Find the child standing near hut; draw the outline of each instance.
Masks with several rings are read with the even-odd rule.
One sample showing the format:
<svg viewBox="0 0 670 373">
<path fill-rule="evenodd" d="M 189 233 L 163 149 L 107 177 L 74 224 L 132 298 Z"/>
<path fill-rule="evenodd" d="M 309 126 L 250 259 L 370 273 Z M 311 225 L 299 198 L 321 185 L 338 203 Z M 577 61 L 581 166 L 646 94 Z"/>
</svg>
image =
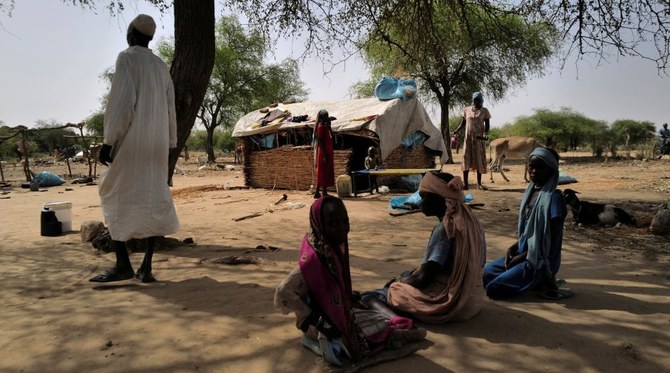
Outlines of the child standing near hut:
<svg viewBox="0 0 670 373">
<path fill-rule="evenodd" d="M 316 152 L 315 160 L 316 182 L 316 190 L 313 198 L 319 198 L 321 195 L 318 188 L 321 188 L 324 196 L 327 195 L 327 188 L 335 185 L 334 166 L 334 149 L 331 125 L 331 120 L 328 112 L 322 109 L 318 112 L 314 135 L 314 141 L 313 146 Z"/>
<path fill-rule="evenodd" d="M 366 170 L 377 170 L 381 164 L 378 155 L 378 150 L 374 146 L 370 146 L 368 150 L 368 154 L 365 160 L 365 166 Z M 378 192 L 378 188 L 377 177 L 376 175 L 369 174 L 369 181 L 370 189 L 371 193 Z"/>
</svg>

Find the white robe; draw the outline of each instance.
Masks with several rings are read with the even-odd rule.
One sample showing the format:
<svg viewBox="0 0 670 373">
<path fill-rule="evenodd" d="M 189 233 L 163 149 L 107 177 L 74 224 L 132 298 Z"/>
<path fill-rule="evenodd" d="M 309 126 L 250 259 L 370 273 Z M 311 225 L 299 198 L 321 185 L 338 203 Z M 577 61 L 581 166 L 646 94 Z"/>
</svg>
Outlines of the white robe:
<svg viewBox="0 0 670 373">
<path fill-rule="evenodd" d="M 167 65 L 148 48 L 133 46 L 119 53 L 104 118 L 104 143 L 112 146 L 113 161 L 106 172 L 102 173 L 99 183 L 99 192 L 105 222 L 113 240 L 124 241 L 133 238 L 142 238 L 172 234 L 180 228 L 168 183 L 168 160 L 169 148 L 176 147 L 177 140 L 174 90 Z"/>
</svg>

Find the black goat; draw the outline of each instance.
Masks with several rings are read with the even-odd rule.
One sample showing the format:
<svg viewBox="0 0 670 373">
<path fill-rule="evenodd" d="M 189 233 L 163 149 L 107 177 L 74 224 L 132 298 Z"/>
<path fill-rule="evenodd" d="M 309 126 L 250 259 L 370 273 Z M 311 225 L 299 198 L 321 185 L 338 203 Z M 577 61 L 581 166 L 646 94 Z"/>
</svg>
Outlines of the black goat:
<svg viewBox="0 0 670 373">
<path fill-rule="evenodd" d="M 636 219 L 626 211 L 618 207 L 608 204 L 593 203 L 585 201 L 580 201 L 576 195 L 578 192 L 571 189 L 565 189 L 563 193 L 566 203 L 571 208 L 573 216 L 573 224 L 594 225 L 594 224 L 605 225 L 613 225 L 621 223 L 633 226 L 637 226 Z"/>
</svg>

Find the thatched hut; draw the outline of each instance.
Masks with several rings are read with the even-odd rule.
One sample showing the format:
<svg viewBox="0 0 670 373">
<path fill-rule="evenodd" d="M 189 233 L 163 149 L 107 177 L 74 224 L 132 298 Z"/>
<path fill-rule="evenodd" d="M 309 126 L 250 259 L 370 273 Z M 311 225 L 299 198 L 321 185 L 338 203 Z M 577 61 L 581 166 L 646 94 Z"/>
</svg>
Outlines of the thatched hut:
<svg viewBox="0 0 670 373">
<path fill-rule="evenodd" d="M 250 187 L 306 190 L 315 183 L 314 162 L 314 152 L 312 146 L 314 119 L 319 109 L 325 109 L 336 119 L 332 122 L 335 150 L 335 176 L 363 169 L 368 147 L 375 146 L 379 149 L 384 167 L 388 169 L 407 168 L 431 168 L 435 166 L 435 157 L 439 155 L 442 162 L 446 161 L 447 153 L 440 130 L 434 125 L 424 107 L 417 99 L 381 101 L 375 98 L 344 101 L 332 101 L 280 104 L 267 110 L 257 110 L 247 114 L 238 120 L 232 135 L 241 140 L 243 147 L 245 184 Z"/>
</svg>

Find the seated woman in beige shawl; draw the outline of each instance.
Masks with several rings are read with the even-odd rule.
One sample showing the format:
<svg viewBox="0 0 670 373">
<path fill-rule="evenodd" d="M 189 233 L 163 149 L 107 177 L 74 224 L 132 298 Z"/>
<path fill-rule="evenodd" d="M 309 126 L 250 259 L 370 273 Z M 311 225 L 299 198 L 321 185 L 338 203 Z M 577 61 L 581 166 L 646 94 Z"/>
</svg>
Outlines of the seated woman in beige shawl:
<svg viewBox="0 0 670 373">
<path fill-rule="evenodd" d="M 403 273 L 385 289 L 367 293 L 363 297 L 374 297 L 387 303 L 394 310 L 413 315 L 417 319 L 427 323 L 442 323 L 452 320 L 466 320 L 477 314 L 481 308 L 484 293 L 481 279 L 486 250 L 484 233 L 479 221 L 464 203 L 463 183 L 460 178 L 447 173 L 425 173 L 419 188 L 422 212 L 427 216 L 436 216 L 440 221 L 433 229 L 422 264 L 417 269 Z"/>
</svg>

